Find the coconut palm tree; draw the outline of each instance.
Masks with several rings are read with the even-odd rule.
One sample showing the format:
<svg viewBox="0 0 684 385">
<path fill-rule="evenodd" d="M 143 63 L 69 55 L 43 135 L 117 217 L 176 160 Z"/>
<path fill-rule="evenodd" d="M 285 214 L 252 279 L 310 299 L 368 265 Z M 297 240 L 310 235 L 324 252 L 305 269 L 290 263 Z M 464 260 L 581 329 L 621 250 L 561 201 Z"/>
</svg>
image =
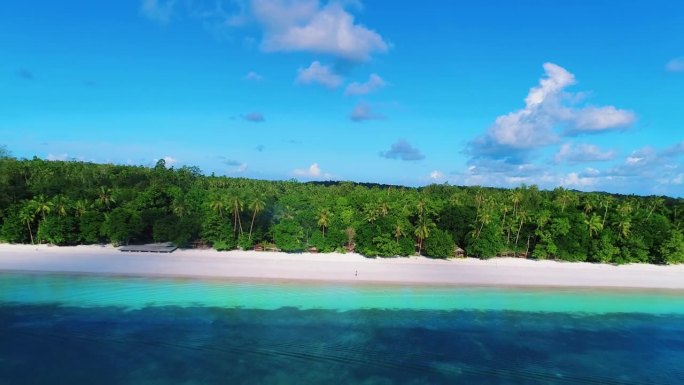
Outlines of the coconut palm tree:
<svg viewBox="0 0 684 385">
<path fill-rule="evenodd" d="M 253 226 L 255 221 L 255 219 L 258 214 L 259 213 L 264 210 L 266 204 L 261 198 L 257 196 L 251 202 L 249 206 L 253 213 L 250 225 L 249 236 L 250 241 L 252 237 Z"/>
<path fill-rule="evenodd" d="M 651 198 L 651 207 L 649 211 L 649 213 L 646 219 L 648 220 L 655 210 L 657 208 L 663 205 L 664 201 L 664 199 L 660 197 L 655 197 L 655 196 Z"/>
<path fill-rule="evenodd" d="M 224 218 L 223 212 L 224 212 L 226 206 L 226 202 L 224 197 L 222 195 L 218 194 L 214 194 L 211 199 L 209 205 L 211 210 L 218 214 L 220 218 Z"/>
<path fill-rule="evenodd" d="M 425 239 L 429 237 L 430 231 L 430 226 L 427 221 L 422 220 L 424 221 L 420 221 L 416 228 L 414 232 L 415 236 L 417 237 L 419 242 L 419 246 L 418 255 L 420 256 L 421 255 L 423 243 Z"/>
<path fill-rule="evenodd" d="M 318 216 L 317 224 L 321 227 L 323 235 L 324 238 L 325 236 L 325 230 L 329 225 L 330 221 L 331 213 L 328 208 L 324 208 L 319 211 Z"/>
<path fill-rule="evenodd" d="M 113 196 L 112 190 L 103 186 L 101 186 L 98 195 L 97 202 L 104 207 L 108 208 L 109 210 L 110 205 L 116 203 L 116 201 L 114 197 Z"/>
<path fill-rule="evenodd" d="M 43 194 L 37 196 L 37 197 L 33 199 L 33 205 L 35 208 L 35 213 L 41 215 L 42 219 L 44 219 L 46 215 L 50 213 L 53 207 L 53 203 L 47 199 Z"/>
<path fill-rule="evenodd" d="M 243 208 L 243 202 L 237 194 L 230 197 L 230 203 L 233 211 L 234 221 L 234 227 L 237 234 L 239 228 L 239 234 L 243 233 L 240 216 L 241 212 Z"/>
<path fill-rule="evenodd" d="M 609 207 L 612 205 L 615 199 L 611 196 L 607 195 L 604 195 L 599 198 L 599 203 L 600 207 L 604 208 L 604 212 L 602 220 L 602 227 L 605 227 L 605 223 Z"/>
<path fill-rule="evenodd" d="M 31 241 L 31 244 L 34 244 L 34 240 L 31 225 L 35 218 L 35 209 L 33 209 L 33 208 L 29 206 L 31 205 L 23 207 L 19 214 L 20 220 L 26 224 L 28 228 Z"/>
<path fill-rule="evenodd" d="M 519 224 L 516 236 L 515 245 L 517 251 L 519 237 L 523 224 L 530 218 L 528 212 L 525 210 L 521 210 L 518 212 L 517 219 L 519 220 Z"/>
<path fill-rule="evenodd" d="M 82 199 L 78 200 L 74 203 L 74 212 L 77 217 L 81 217 L 82 216 L 87 212 L 90 207 L 90 205 L 87 200 Z"/>
<path fill-rule="evenodd" d="M 54 197 L 52 201 L 51 200 L 52 205 L 55 209 L 55 212 L 60 216 L 66 216 L 68 212 L 68 208 L 69 204 L 68 199 L 63 196 L 59 195 L 59 196 Z"/>
<path fill-rule="evenodd" d="M 588 227 L 589 234 L 590 238 L 591 238 L 601 232 L 603 229 L 602 221 L 600 217 L 594 213 L 589 217 L 585 216 L 584 222 Z"/>
<path fill-rule="evenodd" d="M 404 235 L 404 230 L 402 225 L 401 222 L 397 221 L 396 225 L 395 223 L 394 234 L 396 241 L 397 245 L 400 237 Z"/>
</svg>

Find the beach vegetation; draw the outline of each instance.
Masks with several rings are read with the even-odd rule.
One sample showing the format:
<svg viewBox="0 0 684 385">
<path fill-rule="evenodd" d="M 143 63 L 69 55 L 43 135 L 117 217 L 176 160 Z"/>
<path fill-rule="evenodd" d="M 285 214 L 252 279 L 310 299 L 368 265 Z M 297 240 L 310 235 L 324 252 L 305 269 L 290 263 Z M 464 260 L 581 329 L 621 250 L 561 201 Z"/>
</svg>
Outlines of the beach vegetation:
<svg viewBox="0 0 684 385">
<path fill-rule="evenodd" d="M 683 263 L 684 199 L 663 196 L 629 196 L 596 192 L 585 193 L 561 188 L 546 190 L 524 185 L 513 189 L 455 186 L 443 184 L 415 188 L 346 182 L 266 181 L 203 175 L 197 167 L 170 167 L 162 161 L 151 167 L 13 158 L 5 149 L 0 158 L 0 241 L 16 243 L 49 243 L 59 245 L 106 243 L 120 244 L 171 241 L 179 246 L 208 245 L 218 250 L 247 249 L 265 245 L 288 252 L 316 251 L 320 252 L 351 251 L 374 257 L 424 255 L 437 258 L 452 257 L 459 246 L 469 257 L 486 258 L 498 256 L 607 263 Z"/>
</svg>

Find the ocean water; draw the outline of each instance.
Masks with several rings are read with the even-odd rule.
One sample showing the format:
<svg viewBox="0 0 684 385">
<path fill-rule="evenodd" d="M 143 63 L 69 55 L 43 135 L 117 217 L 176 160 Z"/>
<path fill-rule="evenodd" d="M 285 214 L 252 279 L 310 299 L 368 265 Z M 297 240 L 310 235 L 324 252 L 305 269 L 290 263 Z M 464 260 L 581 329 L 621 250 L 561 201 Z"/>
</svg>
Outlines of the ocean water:
<svg viewBox="0 0 684 385">
<path fill-rule="evenodd" d="M 539 289 L 476 287 L 427 287 L 278 282 L 0 273 L 0 385 L 43 384 L 684 384 L 684 293 L 664 291 Z"/>
</svg>

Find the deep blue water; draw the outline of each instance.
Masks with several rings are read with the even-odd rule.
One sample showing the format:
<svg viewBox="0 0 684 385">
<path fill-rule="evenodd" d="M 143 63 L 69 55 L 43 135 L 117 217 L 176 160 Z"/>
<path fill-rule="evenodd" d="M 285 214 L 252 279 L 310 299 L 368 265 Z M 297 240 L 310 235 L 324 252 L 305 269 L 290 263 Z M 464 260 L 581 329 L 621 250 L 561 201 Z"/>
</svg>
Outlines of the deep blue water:
<svg viewBox="0 0 684 385">
<path fill-rule="evenodd" d="M 107 306 L 72 306 L 69 301 L 50 303 L 23 303 L 19 299 L 0 303 L 0 385 L 43 384 L 459 384 L 684 384 L 684 315 L 674 314 L 561 312 L 443 309 L 436 310 L 363 308 L 342 310 L 288 307 L 269 309 L 241 307 L 154 305 L 139 307 Z"/>
</svg>

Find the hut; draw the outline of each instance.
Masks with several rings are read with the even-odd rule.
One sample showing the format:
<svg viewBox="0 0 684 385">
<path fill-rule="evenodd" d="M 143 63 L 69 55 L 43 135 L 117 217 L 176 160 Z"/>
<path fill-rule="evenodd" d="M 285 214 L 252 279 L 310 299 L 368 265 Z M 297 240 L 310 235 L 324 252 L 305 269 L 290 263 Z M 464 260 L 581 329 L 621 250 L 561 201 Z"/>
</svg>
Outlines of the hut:
<svg viewBox="0 0 684 385">
<path fill-rule="evenodd" d="M 263 252 L 264 250 L 264 246 L 261 244 L 255 244 L 253 250 L 256 251 Z"/>
<path fill-rule="evenodd" d="M 456 246 L 455 249 L 455 254 L 454 252 L 455 257 L 461 258 L 465 256 L 465 251 L 461 248 L 458 246 Z"/>
<path fill-rule="evenodd" d="M 307 251 L 310 253 L 318 253 L 318 251 L 317 247 L 313 246 L 312 246 L 307 249 Z"/>
</svg>

